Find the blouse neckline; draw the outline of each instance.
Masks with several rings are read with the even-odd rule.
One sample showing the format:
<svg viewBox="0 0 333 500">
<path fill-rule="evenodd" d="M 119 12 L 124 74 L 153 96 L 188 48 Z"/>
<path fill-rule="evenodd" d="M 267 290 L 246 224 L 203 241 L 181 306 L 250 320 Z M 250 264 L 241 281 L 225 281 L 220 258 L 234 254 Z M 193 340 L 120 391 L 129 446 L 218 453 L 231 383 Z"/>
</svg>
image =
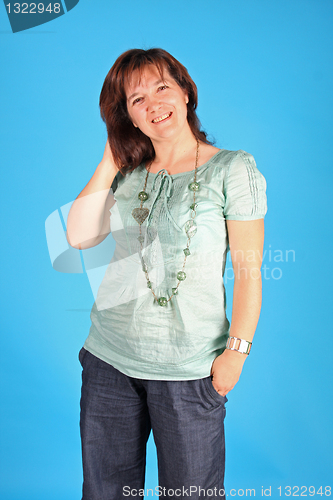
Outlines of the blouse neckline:
<svg viewBox="0 0 333 500">
<path fill-rule="evenodd" d="M 225 151 L 225 149 L 221 149 L 215 153 L 210 159 L 199 167 L 198 166 L 197 171 L 199 171 L 208 165 L 223 151 Z M 168 176 L 172 177 L 172 178 L 190 174 L 193 175 L 195 168 L 191 170 L 177 173 L 173 174 L 168 174 Z M 161 171 L 154 173 L 149 172 L 149 177 L 158 175 Z M 143 170 L 147 172 L 146 168 L 144 163 L 143 168 Z"/>
</svg>

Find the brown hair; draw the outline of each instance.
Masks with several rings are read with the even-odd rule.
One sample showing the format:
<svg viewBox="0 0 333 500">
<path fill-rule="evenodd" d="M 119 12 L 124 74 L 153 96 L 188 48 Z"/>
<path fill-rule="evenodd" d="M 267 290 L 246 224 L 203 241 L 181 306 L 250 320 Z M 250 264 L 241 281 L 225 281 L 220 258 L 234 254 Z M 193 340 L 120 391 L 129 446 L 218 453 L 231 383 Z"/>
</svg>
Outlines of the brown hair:
<svg viewBox="0 0 333 500">
<path fill-rule="evenodd" d="M 187 119 L 193 135 L 199 140 L 207 144 L 212 144 L 207 139 L 205 131 L 200 130 L 201 126 L 195 111 L 197 107 L 197 88 L 185 67 L 170 54 L 161 48 L 153 48 L 148 50 L 138 49 L 130 49 L 119 56 L 106 76 L 101 92 L 99 104 L 101 116 L 106 125 L 110 146 L 115 162 L 122 173 L 133 170 L 143 162 L 149 162 L 155 158 L 155 152 L 150 138 L 143 134 L 140 129 L 135 127 L 129 117 L 127 110 L 125 86 L 129 80 L 133 71 L 137 70 L 141 73 L 146 66 L 150 64 L 155 65 L 163 79 L 163 70 L 166 68 L 171 76 L 187 94 L 189 99 L 187 106 Z"/>
</svg>

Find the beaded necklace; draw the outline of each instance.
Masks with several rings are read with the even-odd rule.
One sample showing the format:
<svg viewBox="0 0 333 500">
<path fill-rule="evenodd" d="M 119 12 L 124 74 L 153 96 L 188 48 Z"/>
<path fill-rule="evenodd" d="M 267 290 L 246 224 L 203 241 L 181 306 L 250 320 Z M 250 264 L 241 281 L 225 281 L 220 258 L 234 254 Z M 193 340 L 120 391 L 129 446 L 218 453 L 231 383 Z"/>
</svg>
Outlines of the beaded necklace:
<svg viewBox="0 0 333 500">
<path fill-rule="evenodd" d="M 187 258 L 190 254 L 189 246 L 190 248 L 191 238 L 197 233 L 197 226 L 194 220 L 196 215 L 196 208 L 197 206 L 195 196 L 201 185 L 196 180 L 197 176 L 197 172 L 199 152 L 199 140 L 197 140 L 196 156 L 194 174 L 194 181 L 190 183 L 188 187 L 193 193 L 193 203 L 190 207 L 191 211 L 191 218 L 185 223 L 184 228 L 187 238 L 187 244 L 183 251 L 185 256 L 181 271 L 177 271 L 177 278 L 178 282 L 176 287 L 172 288 L 172 294 L 168 299 L 165 297 L 157 297 L 153 289 L 148 273 L 148 267 L 144 260 L 142 255 L 144 238 L 141 232 L 141 226 L 150 213 L 148 208 L 143 207 L 143 203 L 150 197 L 146 191 L 146 187 L 149 173 L 152 162 L 148 166 L 143 190 L 139 192 L 138 197 L 141 203 L 139 208 L 134 208 L 132 212 L 133 217 L 139 225 L 139 233 L 138 240 L 140 244 L 141 250 L 142 267 L 147 281 L 147 286 L 151 291 L 155 299 L 160 306 L 165 307 L 172 298 L 177 294 L 180 283 L 186 279 L 185 266 Z"/>
</svg>

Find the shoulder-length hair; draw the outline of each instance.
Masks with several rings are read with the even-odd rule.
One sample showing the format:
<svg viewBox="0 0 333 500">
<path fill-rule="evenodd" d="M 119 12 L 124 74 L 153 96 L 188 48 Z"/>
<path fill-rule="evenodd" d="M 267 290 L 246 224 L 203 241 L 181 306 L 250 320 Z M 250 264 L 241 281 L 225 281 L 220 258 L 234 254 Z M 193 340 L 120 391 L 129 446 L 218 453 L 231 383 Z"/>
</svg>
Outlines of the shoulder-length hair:
<svg viewBox="0 0 333 500">
<path fill-rule="evenodd" d="M 117 166 L 123 174 L 136 168 L 143 162 L 151 162 L 155 157 L 155 152 L 151 140 L 137 128 L 133 124 L 128 114 L 125 86 L 130 80 L 133 71 L 138 70 L 140 75 L 147 65 L 155 65 L 163 81 L 163 72 L 166 68 L 170 75 L 187 94 L 189 101 L 187 105 L 187 119 L 191 130 L 195 138 L 207 144 L 212 144 L 207 139 L 205 132 L 201 130 L 201 124 L 196 114 L 197 102 L 197 87 L 184 66 L 165 50 L 158 48 L 152 48 L 148 50 L 138 49 L 128 50 L 119 56 L 106 76 L 101 92 L 99 104 L 101 116 L 106 125 L 111 151 Z"/>
</svg>

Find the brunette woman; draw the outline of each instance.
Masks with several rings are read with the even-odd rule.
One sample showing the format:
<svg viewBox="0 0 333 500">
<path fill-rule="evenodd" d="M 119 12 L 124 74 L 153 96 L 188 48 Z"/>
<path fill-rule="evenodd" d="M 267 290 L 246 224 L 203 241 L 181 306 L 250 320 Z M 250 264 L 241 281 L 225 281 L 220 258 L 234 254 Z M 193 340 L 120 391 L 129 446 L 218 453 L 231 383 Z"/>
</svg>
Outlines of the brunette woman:
<svg viewBox="0 0 333 500">
<path fill-rule="evenodd" d="M 82 499 L 87 500 L 114 500 L 143 497 L 144 492 L 146 442 L 152 429 L 158 456 L 159 487 L 154 494 L 163 498 L 224 498 L 224 424 L 226 396 L 237 383 L 245 360 L 249 354 L 261 307 L 261 265 L 266 207 L 265 180 L 251 155 L 242 150 L 231 151 L 214 147 L 201 129 L 196 113 L 197 88 L 184 66 L 163 49 L 135 50 L 126 51 L 117 59 L 106 77 L 100 96 L 100 111 L 107 128 L 108 138 L 102 160 L 88 183 L 73 204 L 68 217 L 67 232 L 68 242 L 74 247 L 84 249 L 96 246 L 111 232 L 116 243 L 114 255 L 107 269 L 91 312 L 91 326 L 89 335 L 79 356 L 82 365 L 81 428 L 84 482 Z M 226 316 L 226 304 L 223 280 L 227 254 L 230 249 L 234 274 L 233 308 L 231 325 Z"/>
</svg>

